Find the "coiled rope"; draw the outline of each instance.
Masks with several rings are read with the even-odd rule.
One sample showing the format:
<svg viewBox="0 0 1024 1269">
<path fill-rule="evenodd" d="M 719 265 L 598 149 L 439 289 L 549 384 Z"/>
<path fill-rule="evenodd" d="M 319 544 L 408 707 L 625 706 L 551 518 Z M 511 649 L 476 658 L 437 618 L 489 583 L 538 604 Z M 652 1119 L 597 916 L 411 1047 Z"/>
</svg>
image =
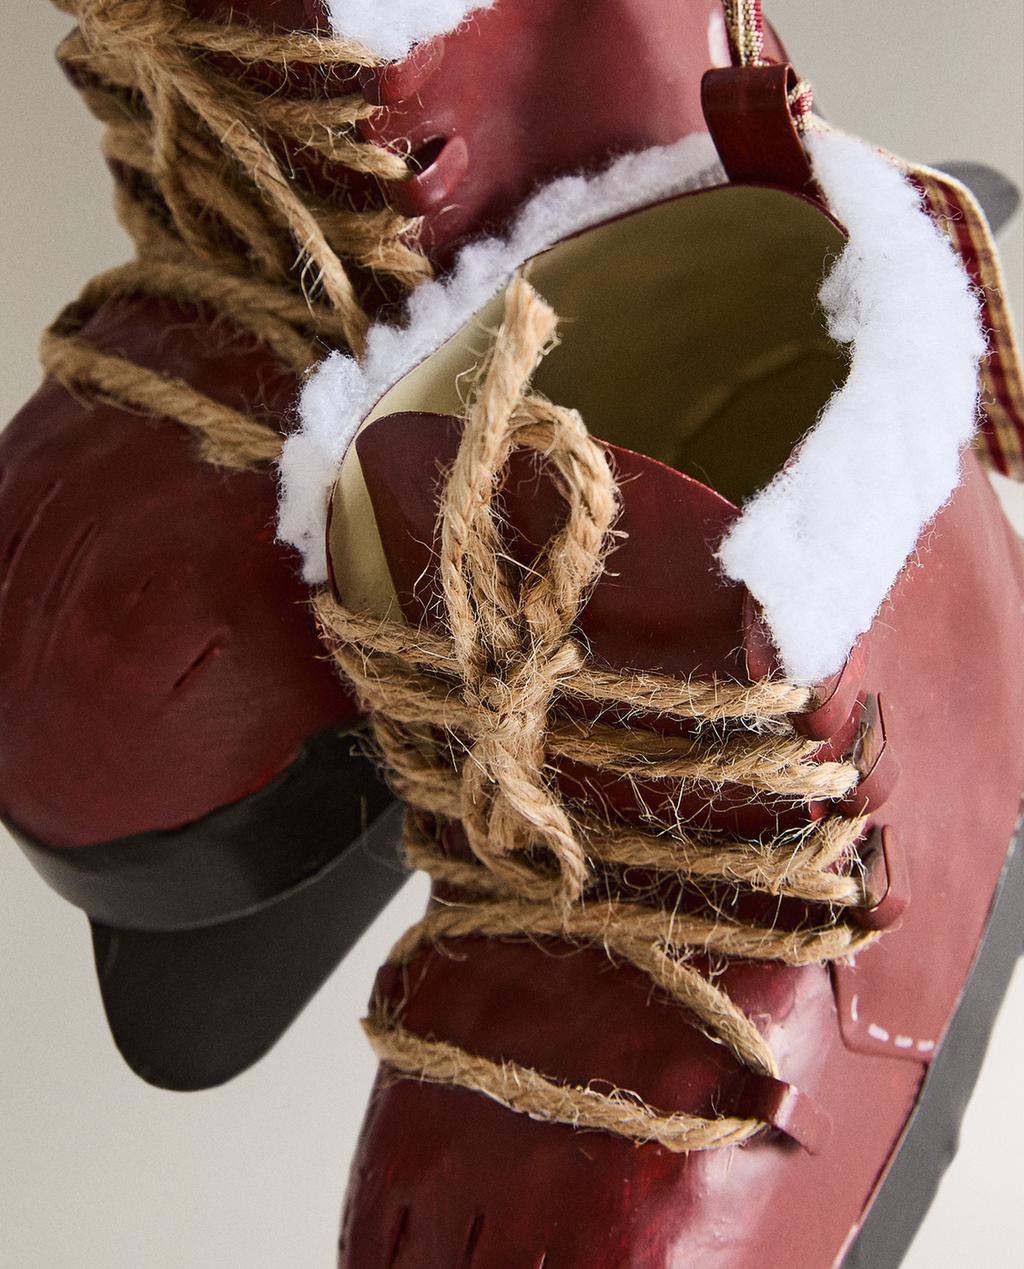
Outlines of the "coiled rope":
<svg viewBox="0 0 1024 1269">
<path fill-rule="evenodd" d="M 192 19 L 181 0 L 52 0 L 80 23 L 59 50 L 91 112 L 107 126 L 103 150 L 110 161 L 135 175 L 117 187 L 117 214 L 136 245 L 137 259 L 96 277 L 42 338 L 44 369 L 74 391 L 85 391 L 131 410 L 176 420 L 198 434 L 204 459 L 228 468 L 246 468 L 273 461 L 281 445 L 278 431 L 266 423 L 227 407 L 183 382 L 92 347 L 79 333 L 87 320 L 105 301 L 142 294 L 210 308 L 255 337 L 297 376 L 322 354 L 322 344 L 361 351 L 369 319 L 359 299 L 352 269 L 372 272 L 407 290 L 432 272 L 412 240 L 417 223 L 386 207 L 357 212 L 316 197 L 291 170 L 290 157 L 298 153 L 390 183 L 410 175 L 406 158 L 358 138 L 354 125 L 377 109 L 357 94 L 335 92 L 331 80 L 380 61 L 357 43 L 300 33 L 268 33 L 246 24 L 225 25 Z M 290 67 L 317 68 L 317 88 L 301 97 L 263 93 L 240 82 L 239 69 L 269 67 L 286 76 Z"/>
</svg>

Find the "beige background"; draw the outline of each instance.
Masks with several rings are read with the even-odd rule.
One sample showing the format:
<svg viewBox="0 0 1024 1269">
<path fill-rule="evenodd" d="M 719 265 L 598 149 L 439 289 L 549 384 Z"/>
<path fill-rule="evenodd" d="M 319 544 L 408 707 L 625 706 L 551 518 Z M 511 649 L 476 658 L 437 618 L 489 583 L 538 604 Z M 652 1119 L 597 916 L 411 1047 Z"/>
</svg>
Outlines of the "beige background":
<svg viewBox="0 0 1024 1269">
<path fill-rule="evenodd" d="M 226 1089 L 186 1096 L 156 1092 L 135 1079 L 121 1064 L 106 1034 L 95 986 L 84 918 L 49 893 L 11 844 L 0 843 L 0 1266 L 13 1269 L 318 1269 L 331 1265 L 343 1185 L 373 1067 L 356 1023 L 373 974 L 393 937 L 419 914 L 424 892 L 418 880 L 408 885 L 285 1039 L 264 1062 Z M 832 120 L 912 158 L 928 161 L 969 158 L 991 162 L 1023 183 L 1024 11 L 1019 0 L 996 0 L 974 5 L 883 0 L 779 0 L 769 6 L 801 71 L 814 79 L 822 107 Z M 36 385 L 35 344 L 39 330 L 92 272 L 123 258 L 126 248 L 108 210 L 108 182 L 96 153 L 97 134 L 54 69 L 50 50 L 68 23 L 40 0 L 5 0 L 0 26 L 3 181 L 2 417 L 7 419 Z M 1019 1161 L 1024 1119 L 1019 1089 L 1024 1027 L 1024 977 L 1018 972 L 963 1134 L 962 1150 L 907 1261 L 913 1269 L 1020 1265 L 1024 1236 L 1024 1168 Z M 1021 221 L 1019 214 L 1001 244 L 1016 313 L 1024 300 Z M 1021 491 L 1011 491 L 1015 511 L 1024 512 Z"/>
</svg>

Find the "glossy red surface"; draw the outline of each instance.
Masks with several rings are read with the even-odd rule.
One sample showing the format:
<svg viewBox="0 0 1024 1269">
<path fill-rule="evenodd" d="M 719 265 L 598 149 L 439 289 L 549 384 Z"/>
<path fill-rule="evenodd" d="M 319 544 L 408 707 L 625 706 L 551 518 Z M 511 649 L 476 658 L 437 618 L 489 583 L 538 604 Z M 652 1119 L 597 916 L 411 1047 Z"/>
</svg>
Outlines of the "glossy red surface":
<svg viewBox="0 0 1024 1269">
<path fill-rule="evenodd" d="M 431 258 L 444 267 L 465 239 L 508 223 L 526 195 L 555 176 L 604 164 L 612 155 L 669 142 L 706 128 L 700 98 L 701 76 L 711 66 L 728 64 L 727 39 L 719 0 L 573 0 L 503 0 L 447 34 L 416 47 L 406 60 L 362 71 L 358 76 L 365 99 L 383 108 L 359 126 L 364 139 L 411 153 L 419 172 L 384 191 L 385 197 L 407 215 L 422 217 L 421 240 Z M 323 3 L 315 0 L 189 0 L 194 14 L 214 20 L 228 10 L 268 26 L 330 29 Z M 360 206 L 379 204 L 380 192 L 373 182 L 340 168 L 323 169 L 299 152 L 290 158 L 315 188 L 340 192 Z M 784 59 L 785 51 L 770 28 L 766 40 L 767 55 Z"/>
<path fill-rule="evenodd" d="M 184 823 L 258 788 L 291 760 L 305 735 L 329 723 L 353 721 L 351 703 L 321 663 L 293 558 L 271 544 L 275 494 L 271 475 L 217 473 L 197 460 L 191 438 L 176 426 L 126 415 L 101 404 L 85 405 L 49 384 L 33 398 L 0 439 L 0 540 L 17 564 L 4 583 L 4 656 L 0 665 L 0 812 L 49 845 L 72 846 Z M 534 184 L 559 172 L 602 163 L 615 151 L 678 138 L 701 124 L 699 76 L 710 63 L 709 26 L 719 21 L 717 0 L 680 5 L 663 0 L 503 0 L 496 8 L 398 64 L 362 73 L 363 92 L 381 106 L 367 134 L 386 142 L 448 141 L 401 194 L 425 214 L 425 244 L 441 263 L 465 235 L 507 218 Z M 224 328 L 170 305 L 146 301 L 112 306 L 93 322 L 88 336 L 184 379 L 230 404 L 279 422 L 293 404 L 297 384 L 273 360 Z M 326 28 L 319 0 L 189 0 L 193 14 L 206 19 L 243 18 L 276 28 Z M 359 203 L 380 198 L 366 181 L 343 176 L 340 187 Z M 307 167 L 307 180 L 319 186 L 326 174 Z"/>
<path fill-rule="evenodd" d="M 900 775 L 883 802 L 870 807 L 872 823 L 886 830 L 909 905 L 883 939 L 859 955 L 854 966 L 791 968 L 732 962 L 717 981 L 747 1011 L 774 1046 L 783 1078 L 814 1099 L 833 1122 L 829 1143 L 815 1156 L 774 1134 L 734 1150 L 679 1157 L 660 1149 L 531 1121 L 468 1092 L 379 1077 L 352 1172 L 339 1258 L 342 1267 L 414 1269 L 462 1263 L 481 1269 L 586 1265 L 590 1269 L 701 1267 L 817 1269 L 838 1263 L 890 1159 L 972 963 L 1016 819 L 1024 775 L 1018 723 L 1024 703 L 1021 551 L 975 458 L 966 456 L 964 484 L 939 516 L 858 653 L 864 690 L 885 699 L 886 741 L 899 758 Z M 470 939 L 420 957 L 400 975 L 383 969 L 377 988 L 411 1028 L 495 1059 L 508 1057 L 558 1078 L 631 1088 L 662 1109 L 728 1113 L 740 1101 L 736 1064 L 629 967 L 613 966 L 599 949 Z M 684 633 L 704 614 L 704 642 L 725 649 L 743 643 L 742 601 L 724 606 L 706 567 L 722 521 L 706 518 L 707 490 L 646 460 L 634 458 L 622 490 L 630 525 L 631 568 L 621 553 L 582 614 L 581 625 L 594 647 L 633 657 L 650 613 L 661 669 L 689 673 L 701 655 Z M 358 450 L 406 614 L 414 620 L 431 580 L 410 584 L 433 533 L 433 497 L 414 498 L 386 455 L 429 443 L 424 416 L 385 419 L 365 432 Z M 526 502 L 513 493 L 506 505 L 517 530 L 530 539 Z M 449 454 L 448 425 L 435 421 L 432 436 L 441 469 Z M 535 477 L 530 488 L 542 518 L 548 495 Z M 658 588 L 663 569 L 687 585 Z M 673 602 L 680 643 L 668 636 Z"/>
<path fill-rule="evenodd" d="M 701 85 L 703 112 L 723 166 L 730 180 L 737 182 L 768 182 L 813 196 L 815 189 L 809 160 L 793 119 L 789 97 L 797 87 L 797 78 L 792 68 L 784 63 L 755 67 L 719 67 L 706 72 Z"/>
<path fill-rule="evenodd" d="M 1024 634 L 1019 613 L 1024 584 L 1021 546 L 1001 512 L 980 462 L 969 454 L 962 486 L 921 541 L 917 555 L 864 641 L 868 662 L 865 686 L 882 696 L 887 744 L 900 768 L 883 804 L 868 811 L 880 825 L 892 827 L 905 872 L 910 898 L 899 924 L 851 965 L 834 967 L 841 1021 L 847 1043 L 870 1054 L 888 1054 L 909 1062 L 931 1057 L 960 994 L 968 958 L 976 944 L 1024 793 L 1024 751 L 1019 734 L 1024 702 Z"/>
<path fill-rule="evenodd" d="M 223 473 L 198 460 L 191 435 L 178 426 L 137 417 L 98 403 L 91 407 L 51 383 L 40 390 L 0 436 L 0 559 L 0 814 L 48 845 L 73 846 L 181 824 L 254 791 L 291 762 L 305 738 L 331 724 L 351 724 L 356 714 L 349 698 L 323 661 L 306 605 L 308 594 L 288 553 L 274 543 L 275 490 L 268 473 Z M 224 327 L 155 300 L 109 305 L 86 332 L 98 345 L 183 376 L 224 402 L 240 407 L 256 404 L 271 418 L 287 408 L 296 385 L 269 357 Z"/>
</svg>

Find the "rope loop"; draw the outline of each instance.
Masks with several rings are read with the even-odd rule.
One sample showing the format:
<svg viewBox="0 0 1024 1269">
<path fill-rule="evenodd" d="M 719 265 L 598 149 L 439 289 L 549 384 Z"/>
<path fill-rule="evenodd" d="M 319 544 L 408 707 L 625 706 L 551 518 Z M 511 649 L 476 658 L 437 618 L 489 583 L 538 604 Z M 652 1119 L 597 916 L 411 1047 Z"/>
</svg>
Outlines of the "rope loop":
<svg viewBox="0 0 1024 1269">
<path fill-rule="evenodd" d="M 508 289 L 504 322 L 483 369 L 461 445 L 445 489 L 441 519 L 441 585 L 467 709 L 477 720 L 462 768 L 463 825 L 471 848 L 481 862 L 501 866 L 502 859 L 541 841 L 558 861 L 567 903 L 579 899 L 587 878 L 586 852 L 544 774 L 543 750 L 548 721 L 561 680 L 581 664 L 572 629 L 587 589 L 599 576 L 617 506 L 614 478 L 604 451 L 590 438 L 576 412 L 551 409 L 526 389 L 538 360 L 555 339 L 556 321 L 553 311 L 522 278 L 516 277 Z M 533 580 L 517 589 L 502 559 L 494 505 L 508 456 L 516 443 L 540 443 L 567 503 L 566 520 L 533 567 Z M 537 416 L 546 414 L 546 426 L 537 429 Z M 577 472 L 587 470 L 586 492 Z"/>
</svg>

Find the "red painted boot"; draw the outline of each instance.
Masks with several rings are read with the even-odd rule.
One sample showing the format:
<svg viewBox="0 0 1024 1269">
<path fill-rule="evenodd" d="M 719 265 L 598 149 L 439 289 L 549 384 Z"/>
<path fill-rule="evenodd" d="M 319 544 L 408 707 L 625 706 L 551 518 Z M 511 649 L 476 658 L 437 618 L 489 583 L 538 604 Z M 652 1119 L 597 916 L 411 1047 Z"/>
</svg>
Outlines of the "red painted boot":
<svg viewBox="0 0 1024 1269">
<path fill-rule="evenodd" d="M 832 132 L 808 132 L 807 157 L 789 122 L 785 76 L 770 68 L 739 86 L 708 81 L 708 115 L 732 182 L 677 152 L 572 191 L 602 223 L 538 253 L 542 207 L 511 238 L 469 256 L 448 287 L 422 291 L 404 337 L 372 335 L 364 368 L 325 366 L 307 428 L 327 428 L 342 448 L 359 420 L 334 385 L 360 383 L 365 418 L 335 483 L 328 543 L 335 592 L 318 603 L 337 660 L 371 710 L 377 744 L 409 809 L 405 848 L 436 883 L 429 913 L 399 942 L 379 976 L 366 1029 L 383 1062 L 353 1167 L 339 1261 L 356 1269 L 532 1269 L 896 1265 L 941 1175 L 1021 938 L 1024 856 L 1014 842 L 1024 781 L 1023 556 L 972 450 L 984 325 L 994 340 L 985 372 L 990 449 L 1022 425 L 1020 383 L 984 224 L 963 188 Z M 744 126 L 764 126 L 789 189 L 741 178 L 733 107 Z M 664 164 L 689 192 L 625 216 L 628 188 Z M 923 186 L 929 210 L 955 218 L 956 253 L 918 200 Z M 981 316 L 964 266 L 990 288 Z"/>
<path fill-rule="evenodd" d="M 578 5 L 550 0 L 508 0 L 396 62 L 330 39 L 318 0 L 191 0 L 64 0 L 81 24 L 60 57 L 91 108 L 109 126 L 105 148 L 139 261 L 94 280 L 44 340 L 49 380 L 7 428 L 0 444 L 0 639 L 0 813 L 46 879 L 90 915 L 105 1006 L 122 1053 L 144 1078 L 169 1087 L 201 1087 L 226 1079 L 264 1053 L 399 883 L 384 790 L 351 734 L 360 723 L 352 699 L 324 664 L 291 553 L 272 542 L 275 496 L 270 468 L 303 371 L 329 347 L 359 346 L 369 315 L 427 275 L 472 228 L 503 221 L 534 183 L 622 150 L 680 138 L 700 125 L 699 76 L 720 54 L 723 30 L 713 1 L 646 0 L 643 30 L 623 40 L 625 0 Z M 359 29 L 393 58 L 395 34 Z M 626 59 L 630 74 L 607 76 Z"/>
</svg>

